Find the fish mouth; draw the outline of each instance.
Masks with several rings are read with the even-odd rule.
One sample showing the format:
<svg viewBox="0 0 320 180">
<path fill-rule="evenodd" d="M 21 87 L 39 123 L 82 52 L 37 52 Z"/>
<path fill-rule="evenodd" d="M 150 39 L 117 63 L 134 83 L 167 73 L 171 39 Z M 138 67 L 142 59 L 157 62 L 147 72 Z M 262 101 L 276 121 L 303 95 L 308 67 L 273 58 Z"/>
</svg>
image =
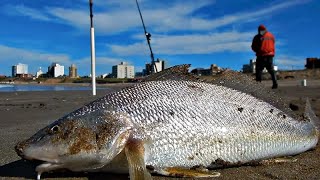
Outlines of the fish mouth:
<svg viewBox="0 0 320 180">
<path fill-rule="evenodd" d="M 35 170 L 36 170 L 36 172 L 40 173 L 47 172 L 59 169 L 61 169 L 65 166 L 64 165 L 60 163 L 52 162 L 48 161 L 36 160 L 36 161 L 40 162 L 40 165 L 37 166 Z"/>
<path fill-rule="evenodd" d="M 19 156 L 23 159 L 33 162 L 36 166 L 36 171 L 40 173 L 50 171 L 57 169 L 63 168 L 63 163 L 59 162 L 56 155 L 49 156 L 45 157 L 39 157 L 41 153 L 40 153 L 37 151 L 32 151 L 35 149 L 32 149 L 28 148 L 27 143 L 23 142 L 22 143 L 18 143 L 15 147 L 15 150 L 18 155 Z"/>
<path fill-rule="evenodd" d="M 24 159 L 28 160 L 34 163 L 35 163 L 36 168 L 35 171 L 39 173 L 47 172 L 59 169 L 63 169 L 64 168 L 64 164 L 59 162 L 58 160 L 55 160 L 43 158 L 36 158 L 24 156 Z"/>
</svg>

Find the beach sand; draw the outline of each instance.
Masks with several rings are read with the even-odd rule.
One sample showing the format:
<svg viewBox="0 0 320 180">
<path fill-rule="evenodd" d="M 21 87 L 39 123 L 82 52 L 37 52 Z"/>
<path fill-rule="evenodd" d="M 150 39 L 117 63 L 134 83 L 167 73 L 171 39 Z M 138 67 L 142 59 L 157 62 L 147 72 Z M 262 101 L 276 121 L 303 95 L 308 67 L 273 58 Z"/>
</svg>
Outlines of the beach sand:
<svg viewBox="0 0 320 180">
<path fill-rule="evenodd" d="M 93 97 L 90 91 L 67 91 L 45 92 L 0 92 L 0 145 L 1 149 L 0 158 L 0 179 L 35 179 L 36 175 L 35 170 L 35 165 L 30 162 L 21 160 L 16 154 L 14 150 L 16 143 L 29 137 L 42 128 L 46 126 L 60 117 L 102 96 L 107 93 L 114 91 L 126 85 L 117 85 L 107 86 L 110 88 L 97 91 L 97 96 Z M 214 170 L 221 173 L 220 177 L 213 179 L 309 179 L 320 179 L 320 147 L 319 145 L 314 149 L 293 157 L 298 161 L 274 164 L 251 166 L 243 166 Z M 305 101 L 305 97 L 309 97 L 312 106 L 317 116 L 320 116 L 320 80 L 308 81 L 308 87 L 302 87 L 299 80 L 293 80 L 289 81 L 279 81 L 279 89 L 276 90 L 286 98 L 299 107 L 302 112 Z M 42 178 L 47 179 L 121 179 L 128 179 L 128 175 L 120 175 L 100 173 L 84 173 L 62 172 L 54 172 L 52 173 L 44 173 Z M 169 179 L 171 178 L 157 176 L 153 179 Z M 265 84 L 271 87 L 270 81 L 266 81 Z"/>
</svg>

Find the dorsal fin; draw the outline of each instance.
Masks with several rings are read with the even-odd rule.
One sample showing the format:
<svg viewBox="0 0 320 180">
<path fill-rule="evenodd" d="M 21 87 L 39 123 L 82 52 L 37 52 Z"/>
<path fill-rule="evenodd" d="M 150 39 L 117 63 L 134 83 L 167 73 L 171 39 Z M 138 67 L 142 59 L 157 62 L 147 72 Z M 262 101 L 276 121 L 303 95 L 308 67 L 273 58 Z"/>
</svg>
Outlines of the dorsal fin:
<svg viewBox="0 0 320 180">
<path fill-rule="evenodd" d="M 188 64 L 181 64 L 183 65 L 179 65 L 171 67 L 162 71 L 148 76 L 144 79 L 142 80 L 143 82 L 147 81 L 151 81 L 168 80 L 191 80 L 196 81 L 200 78 L 196 76 L 189 73 L 189 67 L 192 65 Z"/>
</svg>

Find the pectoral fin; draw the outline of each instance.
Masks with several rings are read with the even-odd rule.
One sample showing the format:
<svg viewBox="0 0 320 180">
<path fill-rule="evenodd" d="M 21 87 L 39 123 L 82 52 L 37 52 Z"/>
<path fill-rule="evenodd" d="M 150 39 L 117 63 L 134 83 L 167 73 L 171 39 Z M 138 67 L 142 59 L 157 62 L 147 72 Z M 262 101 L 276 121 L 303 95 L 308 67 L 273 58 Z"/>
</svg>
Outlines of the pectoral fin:
<svg viewBox="0 0 320 180">
<path fill-rule="evenodd" d="M 185 177 L 202 178 L 216 177 L 220 176 L 220 173 L 218 172 L 203 171 L 194 169 L 179 168 L 175 167 L 171 167 L 169 168 L 165 168 L 159 171 L 158 169 L 157 173 L 167 176 L 178 177 Z"/>
<path fill-rule="evenodd" d="M 125 151 L 128 162 L 130 178 L 132 180 L 150 180 L 152 179 L 150 174 L 146 168 L 146 166 L 144 160 L 144 148 L 143 141 L 141 140 L 134 139 L 130 139 L 127 143 L 125 147 Z"/>
</svg>

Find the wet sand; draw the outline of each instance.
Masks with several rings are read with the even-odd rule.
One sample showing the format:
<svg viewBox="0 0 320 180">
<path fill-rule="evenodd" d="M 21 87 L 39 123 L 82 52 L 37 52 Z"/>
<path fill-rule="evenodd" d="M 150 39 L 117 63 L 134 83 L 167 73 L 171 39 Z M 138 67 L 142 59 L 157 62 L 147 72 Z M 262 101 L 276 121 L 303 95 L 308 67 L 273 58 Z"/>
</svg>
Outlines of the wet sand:
<svg viewBox="0 0 320 180">
<path fill-rule="evenodd" d="M 16 154 L 14 150 L 16 143 L 31 136 L 40 129 L 64 115 L 100 97 L 109 92 L 122 88 L 123 85 L 112 85 L 109 89 L 97 90 L 97 96 L 93 97 L 90 91 L 68 91 L 46 92 L 0 92 L 0 147 L 1 151 L 0 156 L 0 179 L 35 179 L 36 175 L 34 170 L 35 164 L 22 160 Z M 215 170 L 221 173 L 220 177 L 213 179 L 309 179 L 320 179 L 320 146 L 318 145 L 315 149 L 295 156 L 296 162 L 290 162 L 266 165 L 248 166 L 242 166 Z M 286 98 L 299 107 L 299 111 L 303 109 L 305 98 L 309 97 L 312 106 L 317 116 L 320 116 L 320 80 L 308 81 L 308 87 L 302 87 L 299 80 L 293 80 L 289 81 L 279 81 L 279 89 L 276 90 Z M 42 178 L 47 179 L 121 179 L 128 179 L 128 175 L 116 175 L 101 173 L 84 173 L 62 172 L 44 173 Z M 171 179 L 164 177 L 158 177 L 154 179 Z M 265 84 L 271 87 L 270 81 L 266 81 Z"/>
</svg>

